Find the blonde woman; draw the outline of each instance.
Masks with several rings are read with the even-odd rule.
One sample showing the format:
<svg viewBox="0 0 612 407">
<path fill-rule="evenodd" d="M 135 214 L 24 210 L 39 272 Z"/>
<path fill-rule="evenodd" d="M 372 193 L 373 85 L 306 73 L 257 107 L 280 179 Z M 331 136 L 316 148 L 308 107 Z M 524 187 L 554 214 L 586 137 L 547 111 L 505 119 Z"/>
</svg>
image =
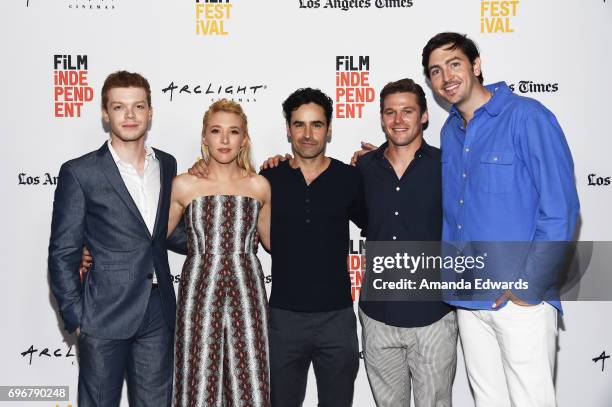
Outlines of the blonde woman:
<svg viewBox="0 0 612 407">
<path fill-rule="evenodd" d="M 179 288 L 175 337 L 175 368 L 173 406 L 269 406 L 269 373 L 267 299 L 260 262 L 256 255 L 257 244 L 256 231 L 264 247 L 269 248 L 271 188 L 266 179 L 255 173 L 251 162 L 250 143 L 246 116 L 239 104 L 223 99 L 212 104 L 203 117 L 202 152 L 208 164 L 209 174 L 207 178 L 200 178 L 187 174 L 178 175 L 173 181 L 168 233 L 173 231 L 184 214 L 189 242 L 187 259 L 184 264 Z"/>
</svg>

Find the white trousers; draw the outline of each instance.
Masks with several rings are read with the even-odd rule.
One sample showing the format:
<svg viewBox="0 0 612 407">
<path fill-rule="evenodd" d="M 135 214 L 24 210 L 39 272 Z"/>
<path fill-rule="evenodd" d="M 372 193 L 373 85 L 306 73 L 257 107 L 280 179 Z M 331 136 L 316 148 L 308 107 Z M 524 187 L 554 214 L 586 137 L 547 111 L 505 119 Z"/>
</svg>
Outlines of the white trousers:
<svg viewBox="0 0 612 407">
<path fill-rule="evenodd" d="M 519 306 L 509 301 L 507 305 L 498 311 L 486 310 L 472 310 L 458 309 L 457 314 L 459 330 L 469 380 L 474 393 L 476 407 L 556 407 L 556 398 L 554 384 L 554 373 L 556 352 L 557 324 L 557 310 L 548 303 L 543 303 L 530 307 Z"/>
</svg>

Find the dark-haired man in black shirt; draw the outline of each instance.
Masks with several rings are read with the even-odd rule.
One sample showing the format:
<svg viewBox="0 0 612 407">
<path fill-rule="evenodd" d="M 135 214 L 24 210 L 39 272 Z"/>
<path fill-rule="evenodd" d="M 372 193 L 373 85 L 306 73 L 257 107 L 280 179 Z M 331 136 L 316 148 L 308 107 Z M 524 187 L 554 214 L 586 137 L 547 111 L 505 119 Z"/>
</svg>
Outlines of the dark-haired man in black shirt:
<svg viewBox="0 0 612 407">
<path fill-rule="evenodd" d="M 375 150 L 359 158 L 357 166 L 363 174 L 368 216 L 367 241 L 441 241 L 442 219 L 441 155 L 439 149 L 428 145 L 423 139 L 423 131 L 429 122 L 424 90 L 410 79 L 402 79 L 385 85 L 380 94 L 381 125 L 388 141 Z M 409 407 L 411 381 L 416 407 L 450 407 L 452 385 L 455 372 L 457 332 L 455 314 L 448 305 L 440 301 L 420 302 L 407 302 L 391 301 L 371 302 L 361 299 L 360 304 L 360 315 L 365 364 L 371 388 L 378 407 Z"/>
<path fill-rule="evenodd" d="M 331 137 L 332 100 L 318 89 L 304 88 L 292 93 L 283 104 L 288 136 L 294 157 L 262 172 L 271 184 L 272 190 L 271 239 L 273 285 L 270 300 L 270 336 L 271 392 L 272 405 L 279 407 L 301 406 L 305 396 L 308 370 L 312 362 L 317 382 L 319 406 L 326 407 L 351 406 L 355 380 L 359 366 L 357 337 L 346 257 L 349 243 L 349 221 L 353 221 L 360 228 L 365 226 L 366 216 L 362 179 L 358 170 L 325 155 L 325 148 Z"/>
</svg>

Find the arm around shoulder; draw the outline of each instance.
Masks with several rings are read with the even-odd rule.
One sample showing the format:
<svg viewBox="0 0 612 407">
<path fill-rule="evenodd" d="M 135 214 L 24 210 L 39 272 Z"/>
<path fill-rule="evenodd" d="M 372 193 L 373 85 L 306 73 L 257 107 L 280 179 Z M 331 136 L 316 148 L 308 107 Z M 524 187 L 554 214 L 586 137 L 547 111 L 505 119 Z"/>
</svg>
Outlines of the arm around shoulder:
<svg viewBox="0 0 612 407">
<path fill-rule="evenodd" d="M 262 204 L 259 214 L 257 228 L 260 240 L 263 246 L 269 251 L 271 251 L 270 238 L 271 207 L 271 201 L 272 193 L 270 184 L 266 178 L 261 175 L 257 175 L 255 179 L 258 199 Z"/>
<path fill-rule="evenodd" d="M 177 227 L 181 220 L 187 203 L 188 194 L 190 190 L 190 186 L 193 182 L 194 176 L 185 173 L 177 176 L 173 179 L 171 197 L 169 216 L 168 221 L 168 236 L 169 238 Z"/>
</svg>

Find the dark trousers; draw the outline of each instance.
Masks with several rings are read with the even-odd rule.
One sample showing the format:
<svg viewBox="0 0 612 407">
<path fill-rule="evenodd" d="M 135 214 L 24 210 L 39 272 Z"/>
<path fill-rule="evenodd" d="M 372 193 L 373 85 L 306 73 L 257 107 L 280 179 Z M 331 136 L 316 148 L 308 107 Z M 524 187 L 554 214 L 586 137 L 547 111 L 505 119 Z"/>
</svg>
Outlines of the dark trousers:
<svg viewBox="0 0 612 407">
<path fill-rule="evenodd" d="M 154 288 L 151 293 L 143 321 L 137 333 L 133 338 L 119 340 L 95 338 L 82 332 L 78 339 L 79 358 L 78 407 L 116 407 L 120 404 L 124 375 L 127 379 L 129 403 L 131 407 L 170 406 L 172 393 L 173 355 L 173 344 L 174 336 L 164 320 L 162 313 L 159 290 Z"/>
<path fill-rule="evenodd" d="M 352 405 L 354 385 L 359 366 L 359 350 L 356 329 L 356 318 L 352 307 L 340 310 L 328 312 L 297 312 L 270 308 L 270 346 L 271 392 L 272 407 L 298 407 L 302 405 L 305 395 L 309 367 L 312 361 L 317 384 L 318 407 L 348 407 Z"/>
</svg>

